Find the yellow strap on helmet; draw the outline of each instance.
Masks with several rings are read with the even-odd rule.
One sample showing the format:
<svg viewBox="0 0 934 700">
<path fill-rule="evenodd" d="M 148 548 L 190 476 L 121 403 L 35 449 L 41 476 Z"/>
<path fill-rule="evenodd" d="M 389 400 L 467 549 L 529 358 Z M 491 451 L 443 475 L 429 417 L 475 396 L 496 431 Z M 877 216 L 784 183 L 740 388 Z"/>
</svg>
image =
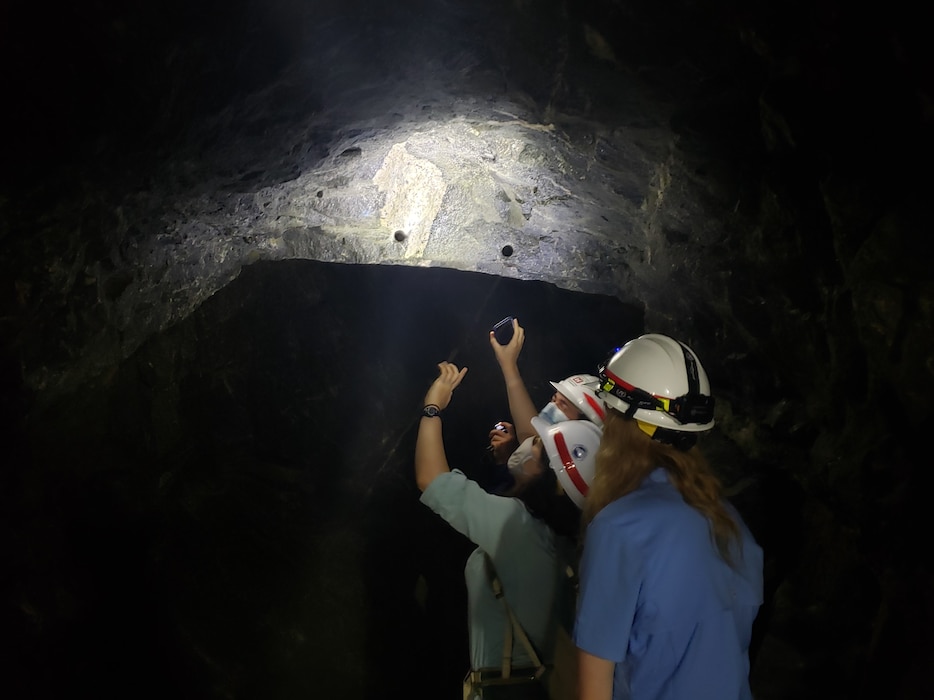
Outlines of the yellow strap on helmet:
<svg viewBox="0 0 934 700">
<path fill-rule="evenodd" d="M 635 419 L 638 427 L 645 433 L 650 437 L 654 437 L 655 433 L 658 429 L 658 427 L 654 425 L 649 424 L 637 419 Z"/>
</svg>

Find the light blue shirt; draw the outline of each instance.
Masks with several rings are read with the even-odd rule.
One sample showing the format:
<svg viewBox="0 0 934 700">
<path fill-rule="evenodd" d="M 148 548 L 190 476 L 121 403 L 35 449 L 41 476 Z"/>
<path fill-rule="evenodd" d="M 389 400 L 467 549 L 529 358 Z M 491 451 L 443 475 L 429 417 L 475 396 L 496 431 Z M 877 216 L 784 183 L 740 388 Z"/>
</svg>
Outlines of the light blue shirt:
<svg viewBox="0 0 934 700">
<path fill-rule="evenodd" d="M 730 567 L 719 555 L 705 517 L 685 502 L 663 469 L 656 469 L 637 490 L 613 502 L 597 515 L 587 529 L 580 570 L 580 590 L 574 636 L 577 646 L 592 655 L 615 662 L 614 700 L 751 700 L 748 651 L 752 626 L 762 600 L 763 554 L 737 512 L 727 505 L 740 528 L 743 549 L 733 548 L 734 566 Z"/>
<path fill-rule="evenodd" d="M 564 624 L 569 629 L 574 610 L 565 568 L 570 545 L 542 521 L 532 516 L 519 499 L 489 494 L 457 469 L 436 477 L 422 494 L 421 501 L 478 546 L 467 559 L 465 577 L 468 596 L 468 624 L 472 669 L 501 667 L 507 618 L 501 601 L 495 599 L 485 567 L 484 552 L 490 556 L 501 581 L 506 599 L 544 663 L 551 662 L 557 623 Z M 514 637 L 513 666 L 528 666 L 532 663 L 521 642 Z"/>
</svg>

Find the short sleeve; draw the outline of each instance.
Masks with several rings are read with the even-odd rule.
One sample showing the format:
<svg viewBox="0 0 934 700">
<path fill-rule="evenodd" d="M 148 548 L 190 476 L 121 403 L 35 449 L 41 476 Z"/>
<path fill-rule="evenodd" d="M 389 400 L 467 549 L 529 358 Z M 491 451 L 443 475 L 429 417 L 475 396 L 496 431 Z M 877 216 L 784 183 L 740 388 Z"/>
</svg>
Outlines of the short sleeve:
<svg viewBox="0 0 934 700">
<path fill-rule="evenodd" d="M 587 528 L 580 566 L 580 587 L 573 639 L 579 648 L 597 657 L 616 662 L 622 662 L 626 655 L 643 577 L 644 564 L 637 548 L 628 541 L 624 525 L 617 521 L 598 516 Z"/>
<path fill-rule="evenodd" d="M 517 499 L 490 494 L 456 468 L 450 472 L 438 475 L 423 492 L 420 500 L 458 531 L 494 557 L 501 546 L 506 523 L 512 518 L 518 517 L 525 508 Z"/>
</svg>

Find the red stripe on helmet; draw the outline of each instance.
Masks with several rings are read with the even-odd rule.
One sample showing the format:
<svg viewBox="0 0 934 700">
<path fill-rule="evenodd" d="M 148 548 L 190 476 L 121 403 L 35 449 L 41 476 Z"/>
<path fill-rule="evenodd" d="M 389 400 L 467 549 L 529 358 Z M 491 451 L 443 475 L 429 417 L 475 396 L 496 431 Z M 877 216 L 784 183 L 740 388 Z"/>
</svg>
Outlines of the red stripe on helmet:
<svg viewBox="0 0 934 700">
<path fill-rule="evenodd" d="M 611 380 L 616 384 L 622 386 L 627 390 L 631 391 L 637 388 L 633 385 L 621 379 L 611 372 L 605 367 L 603 373 L 607 378 Z"/>
<path fill-rule="evenodd" d="M 588 492 L 589 488 L 587 484 L 581 475 L 567 447 L 563 434 L 557 431 L 554 435 L 554 440 L 558 453 L 566 472 L 574 485 L 582 496 L 586 496 Z"/>
<path fill-rule="evenodd" d="M 668 396 L 662 396 L 650 393 L 623 380 L 612 373 L 607 369 L 604 368 L 604 375 L 616 384 L 621 386 L 628 391 L 642 391 L 650 396 L 660 400 L 668 400 Z"/>
<path fill-rule="evenodd" d="M 597 401 L 592 398 L 589 394 L 585 394 L 584 397 L 587 402 L 591 407 L 597 414 L 601 420 L 605 418 L 605 412 L 603 406 Z"/>
</svg>

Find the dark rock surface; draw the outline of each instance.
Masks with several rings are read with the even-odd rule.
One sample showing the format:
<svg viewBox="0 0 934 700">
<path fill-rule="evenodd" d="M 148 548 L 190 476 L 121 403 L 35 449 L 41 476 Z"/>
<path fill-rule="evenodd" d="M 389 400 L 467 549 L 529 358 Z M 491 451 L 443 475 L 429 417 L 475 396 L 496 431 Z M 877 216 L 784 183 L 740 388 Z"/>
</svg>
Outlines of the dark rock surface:
<svg viewBox="0 0 934 700">
<path fill-rule="evenodd" d="M 323 693 L 331 697 L 373 697 L 386 679 L 400 672 L 425 674 L 410 679 L 417 697 L 439 697 L 458 692 L 466 653 L 463 568 L 470 544 L 419 504 L 412 469 L 415 430 L 423 396 L 442 358 L 468 365 L 470 377 L 445 418 L 451 462 L 482 481 L 487 431 L 509 409 L 486 331 L 507 306 L 538 339 L 527 348 L 528 363 L 546 373 L 528 381 L 534 398 L 544 406 L 552 392 L 547 380 L 575 373 L 611 348 L 621 329 L 638 332 L 642 312 L 610 299 L 559 290 L 551 285 L 455 271 L 285 261 L 254 264 L 185 320 L 153 338 L 107 375 L 43 409 L 44 424 L 27 423 L 27 454 L 17 455 L 14 494 L 4 504 L 14 526 L 5 547 L 14 565 L 10 592 L 22 645 L 17 686 L 24 697 L 58 697 L 75 686 L 107 694 L 127 689 L 150 697 L 293 697 Z"/>
<path fill-rule="evenodd" d="M 767 553 L 767 601 L 757 622 L 752 679 L 756 698 L 929 697 L 933 576 L 925 515 L 932 481 L 922 447 L 934 384 L 930 156 L 934 115 L 930 47 L 919 13 L 896 5 L 874 10 L 837 3 L 585 2 L 200 2 L 21 6 L 0 8 L 0 61 L 8 98 L 0 120 L 7 142 L 0 179 L 3 466 L 3 625 L 13 649 L 3 687 L 13 697 L 61 697 L 65 692 L 158 697 L 374 697 L 390 677 L 419 697 L 455 697 L 465 661 L 461 564 L 470 547 L 419 506 L 411 474 L 413 414 L 439 360 L 450 359 L 471 368 L 446 425 L 451 452 L 481 479 L 483 436 L 507 410 L 484 330 L 506 313 L 515 313 L 530 332 L 522 365 L 537 401 L 548 398 L 547 380 L 592 368 L 609 349 L 645 330 L 672 333 L 692 345 L 705 363 L 718 398 L 717 428 L 704 445 Z"/>
</svg>

